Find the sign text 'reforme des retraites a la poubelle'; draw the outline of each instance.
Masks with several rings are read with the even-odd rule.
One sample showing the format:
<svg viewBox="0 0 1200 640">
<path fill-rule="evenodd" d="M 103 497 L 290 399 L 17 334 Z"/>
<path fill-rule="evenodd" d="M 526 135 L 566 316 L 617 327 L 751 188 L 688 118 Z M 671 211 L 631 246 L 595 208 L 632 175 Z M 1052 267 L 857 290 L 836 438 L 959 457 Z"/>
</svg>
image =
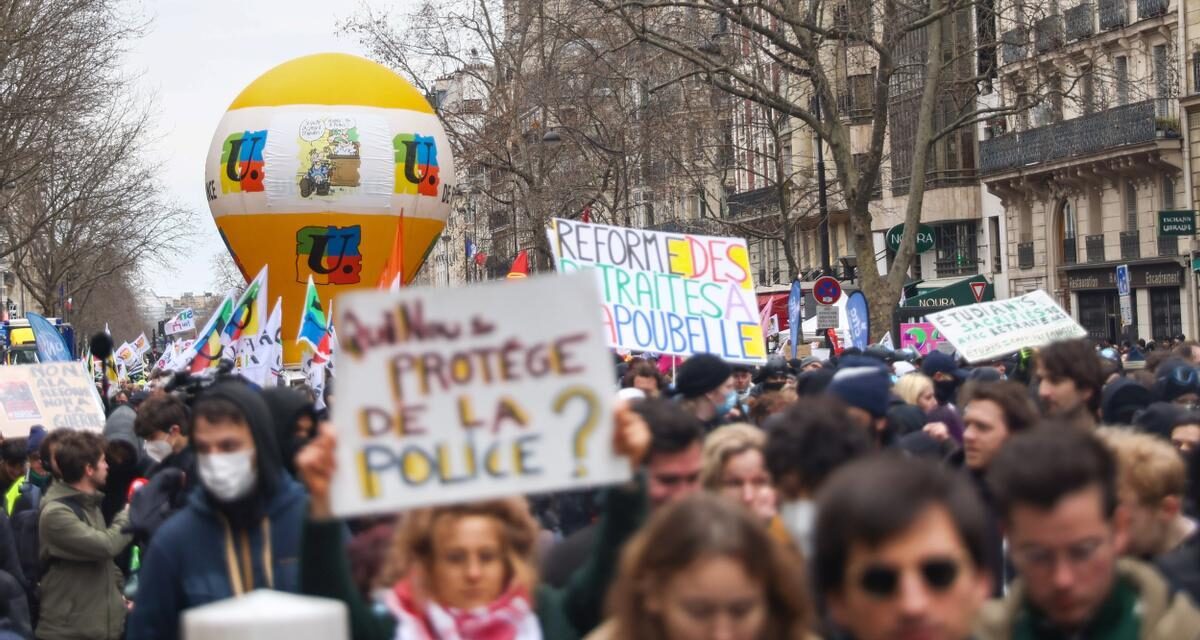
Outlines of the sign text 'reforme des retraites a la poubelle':
<svg viewBox="0 0 1200 640">
<path fill-rule="evenodd" d="M 603 319 L 608 345 L 621 349 L 679 355 L 711 353 L 733 362 L 761 363 L 766 361 L 766 351 L 745 239 L 636 229 L 555 219 L 547 232 L 558 270 L 564 274 L 588 269 L 594 272 L 603 298 Z"/>
</svg>

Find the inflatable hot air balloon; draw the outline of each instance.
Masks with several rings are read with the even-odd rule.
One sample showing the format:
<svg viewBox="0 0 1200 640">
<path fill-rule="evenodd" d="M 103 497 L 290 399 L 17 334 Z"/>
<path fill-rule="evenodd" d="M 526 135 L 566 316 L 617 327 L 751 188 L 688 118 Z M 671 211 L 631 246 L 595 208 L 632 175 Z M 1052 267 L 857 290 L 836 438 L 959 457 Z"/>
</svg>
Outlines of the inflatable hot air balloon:
<svg viewBox="0 0 1200 640">
<path fill-rule="evenodd" d="M 413 86 L 384 66 L 349 54 L 318 54 L 295 59 L 273 68 L 251 83 L 230 105 L 213 138 L 206 164 L 206 190 L 211 210 L 224 242 L 244 275 L 250 277 L 269 264 L 269 296 L 284 296 L 283 332 L 286 363 L 300 362 L 301 349 L 293 343 L 303 311 L 306 284 L 311 275 L 324 301 L 354 288 L 375 287 L 399 237 L 403 281 L 411 281 L 443 228 L 456 178 L 449 142 L 431 106 Z"/>
</svg>

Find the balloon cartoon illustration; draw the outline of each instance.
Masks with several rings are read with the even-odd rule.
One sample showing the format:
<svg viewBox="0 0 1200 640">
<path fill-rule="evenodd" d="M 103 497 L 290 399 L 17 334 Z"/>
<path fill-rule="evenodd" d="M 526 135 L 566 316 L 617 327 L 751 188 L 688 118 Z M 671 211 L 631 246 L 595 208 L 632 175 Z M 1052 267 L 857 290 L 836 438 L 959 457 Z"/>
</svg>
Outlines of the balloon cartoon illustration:
<svg viewBox="0 0 1200 640">
<path fill-rule="evenodd" d="M 264 73 L 235 98 L 216 130 L 206 162 L 205 188 L 212 214 L 228 250 L 247 280 L 268 263 L 270 296 L 282 295 L 286 364 L 299 363 L 302 351 L 292 341 L 302 316 L 307 281 L 311 275 L 325 301 L 349 289 L 375 287 L 399 237 L 403 281 L 410 282 L 443 229 L 455 187 L 455 170 L 449 142 L 430 104 L 412 85 L 382 65 L 347 54 L 317 54 L 288 61 Z"/>
</svg>

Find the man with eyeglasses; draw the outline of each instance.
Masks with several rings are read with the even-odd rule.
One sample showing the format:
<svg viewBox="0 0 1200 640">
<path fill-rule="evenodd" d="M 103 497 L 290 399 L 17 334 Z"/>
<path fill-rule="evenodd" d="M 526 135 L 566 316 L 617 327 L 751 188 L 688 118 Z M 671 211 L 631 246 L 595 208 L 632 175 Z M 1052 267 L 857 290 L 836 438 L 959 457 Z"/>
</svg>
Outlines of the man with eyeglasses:
<svg viewBox="0 0 1200 640">
<path fill-rule="evenodd" d="M 970 637 L 975 616 L 990 592 L 990 579 L 985 563 L 985 513 L 974 489 L 953 471 L 923 459 L 880 454 L 844 465 L 828 480 L 820 493 L 813 560 L 817 587 L 833 621 L 856 640 L 885 640 L 915 638 L 930 640 L 963 640 Z"/>
<path fill-rule="evenodd" d="M 650 425 L 651 443 L 644 464 L 647 494 L 652 509 L 702 490 L 700 479 L 703 466 L 704 423 L 673 401 L 657 399 L 649 399 L 635 403 L 632 408 Z M 584 564 L 591 555 L 598 527 L 593 524 L 570 535 L 551 549 L 542 563 L 542 578 L 548 585 L 563 586 L 575 570 Z"/>
<path fill-rule="evenodd" d="M 987 604 L 981 614 L 976 636 L 979 640 L 1004 639 L 1098 638 L 1151 640 L 1195 637 L 1200 627 L 1200 614 L 1184 594 L 1172 595 L 1166 583 L 1154 568 L 1135 560 L 1120 558 L 1129 541 L 1129 515 L 1117 498 L 1117 464 L 1109 449 L 1093 434 L 1051 422 L 1010 440 L 995 457 L 987 478 L 1004 521 L 1011 556 L 1020 578 L 1012 583 L 1005 599 Z"/>
</svg>

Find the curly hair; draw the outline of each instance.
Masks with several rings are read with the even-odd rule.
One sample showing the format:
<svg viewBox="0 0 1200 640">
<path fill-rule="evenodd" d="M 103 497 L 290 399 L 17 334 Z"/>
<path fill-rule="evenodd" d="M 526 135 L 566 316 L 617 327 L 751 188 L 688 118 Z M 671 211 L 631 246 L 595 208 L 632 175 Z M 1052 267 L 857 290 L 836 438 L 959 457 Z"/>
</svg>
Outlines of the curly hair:
<svg viewBox="0 0 1200 640">
<path fill-rule="evenodd" d="M 425 575 L 430 575 L 434 559 L 434 539 L 436 526 L 442 518 L 458 519 L 475 515 L 494 519 L 500 526 L 503 535 L 500 541 L 506 560 L 506 585 L 519 584 L 532 594 L 537 582 L 534 554 L 539 528 L 524 498 L 509 498 L 412 510 L 404 514 L 396 530 L 386 564 L 379 573 L 377 586 L 388 588 L 410 576 L 417 570 L 423 570 Z M 426 586 L 417 584 L 413 587 L 428 597 Z"/>
<path fill-rule="evenodd" d="M 657 640 L 666 638 L 661 619 L 646 606 L 653 594 L 661 594 L 668 589 L 672 579 L 701 560 L 722 557 L 737 561 L 751 579 L 761 583 L 765 592 L 767 616 L 766 627 L 758 637 L 764 640 L 791 640 L 805 637 L 812 618 L 802 563 L 797 552 L 773 539 L 752 514 L 739 505 L 711 494 L 700 492 L 656 510 L 650 521 L 627 545 L 623 553 L 617 580 L 609 594 L 608 608 L 615 627 L 612 637 Z"/>
</svg>

